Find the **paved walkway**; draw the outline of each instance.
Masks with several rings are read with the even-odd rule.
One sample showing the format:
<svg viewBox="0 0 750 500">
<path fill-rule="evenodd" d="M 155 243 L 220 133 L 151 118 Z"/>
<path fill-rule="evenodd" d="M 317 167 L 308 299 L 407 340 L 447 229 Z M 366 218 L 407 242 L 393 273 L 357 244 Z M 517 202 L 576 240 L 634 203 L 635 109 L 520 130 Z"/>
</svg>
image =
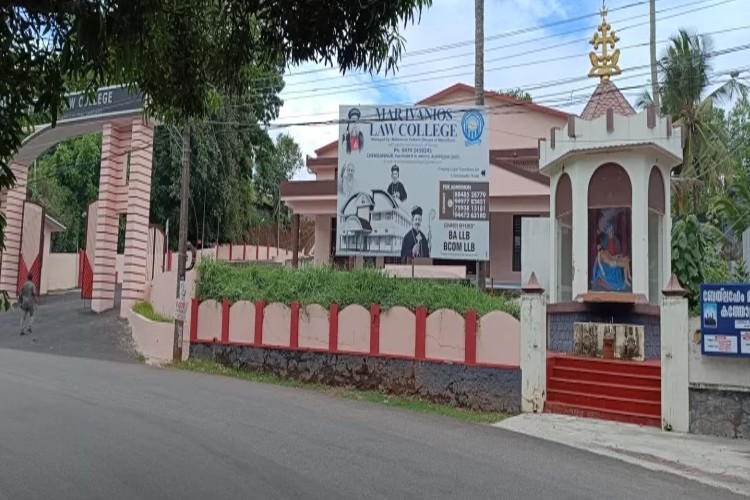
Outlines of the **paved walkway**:
<svg viewBox="0 0 750 500">
<path fill-rule="evenodd" d="M 658 429 L 614 422 L 550 414 L 525 414 L 505 420 L 494 426 L 618 459 L 656 471 L 668 472 L 712 486 L 726 489 L 750 497 L 750 440 L 733 440 L 715 437 L 666 432 Z"/>
<path fill-rule="evenodd" d="M 42 297 L 36 310 L 32 335 L 20 336 L 20 322 L 22 313 L 19 308 L 5 312 L 0 312 L 0 348 L 19 350 L 114 361 L 131 362 L 136 360 L 136 353 L 129 332 L 127 321 L 119 318 L 119 292 L 116 296 L 116 308 L 97 315 L 90 308 L 90 302 L 81 300 L 79 290 L 58 295 L 50 295 Z"/>
</svg>

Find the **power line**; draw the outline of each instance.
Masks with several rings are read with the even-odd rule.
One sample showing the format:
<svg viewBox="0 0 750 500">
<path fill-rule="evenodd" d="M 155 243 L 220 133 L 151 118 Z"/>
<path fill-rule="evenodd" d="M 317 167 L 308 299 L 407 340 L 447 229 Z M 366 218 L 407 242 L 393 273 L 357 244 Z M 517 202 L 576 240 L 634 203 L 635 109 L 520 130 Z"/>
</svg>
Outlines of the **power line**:
<svg viewBox="0 0 750 500">
<path fill-rule="evenodd" d="M 661 13 L 696 5 L 704 4 L 708 1 L 714 1 L 714 3 L 691 9 L 660 18 L 660 20 L 665 20 L 708 9 L 738 0 L 694 0 L 694 1 L 663 9 L 657 12 Z M 516 53 L 492 59 L 486 62 L 495 62 L 503 60 L 511 59 L 554 49 L 570 45 L 575 45 L 581 43 L 581 40 L 573 40 L 550 45 L 542 49 L 533 49 L 528 51 Z M 363 87 L 372 87 L 373 82 L 360 82 L 356 83 L 348 83 L 340 86 L 332 87 L 325 87 L 321 89 L 311 89 L 292 91 L 300 94 L 311 94 L 303 98 L 310 98 L 319 96 L 318 91 L 345 88 L 349 86 L 358 88 Z M 517 42 L 503 45 L 486 49 L 485 52 L 528 44 L 537 42 L 534 40 L 525 40 Z M 273 90 L 263 85 L 262 81 L 271 79 L 275 77 L 270 76 L 268 77 L 262 77 L 257 80 L 255 85 L 251 86 L 249 90 L 253 92 L 264 90 Z M 423 75 L 434 74 L 434 71 L 425 71 L 411 75 L 395 76 L 388 79 L 388 82 L 405 78 L 410 78 Z M 315 81 L 339 80 L 348 76 L 369 76 L 369 73 L 360 73 L 358 74 L 350 73 L 347 75 L 338 75 Z M 325 71 L 335 71 L 337 68 L 317 68 L 317 69 L 306 71 L 292 75 L 284 75 L 287 76 L 298 76 Z M 589 31 L 597 27 L 593 27 L 579 28 L 562 33 L 557 36 L 560 36 L 576 33 L 584 31 Z M 648 21 L 637 23 L 619 28 L 617 32 L 625 31 L 630 29 L 648 24 Z M 472 64 L 465 64 L 441 69 L 436 71 L 447 71 L 464 67 L 474 66 Z M 294 85 L 302 85 L 309 84 L 309 82 L 293 82 L 285 85 L 285 89 Z M 637 15 L 618 22 L 641 19 L 645 15 Z M 430 53 L 446 50 L 444 45 L 433 49 L 429 49 Z M 284 101 L 297 99 L 301 97 L 285 97 Z M 434 59 L 428 62 L 441 62 L 445 59 Z M 463 54 L 458 56 L 449 56 L 453 59 L 467 55 Z M 539 26 L 528 28 L 529 29 L 539 29 Z M 425 61 L 413 64 L 425 64 Z M 283 90 L 281 94 L 288 95 Z M 469 42 L 460 42 L 467 45 Z M 420 54 L 425 51 L 419 51 Z M 396 84 L 390 83 L 391 86 Z"/>
<path fill-rule="evenodd" d="M 566 46 L 580 44 L 582 40 L 578 39 L 546 46 L 542 49 L 533 49 L 528 51 L 518 52 L 489 60 L 485 62 L 494 62 L 516 58 Z M 713 4 L 695 9 L 691 9 L 661 18 L 662 21 L 722 5 L 737 0 L 721 0 Z M 485 52 L 531 44 L 539 41 L 532 39 L 486 48 Z M 695 0 L 680 5 L 667 8 L 657 11 L 657 13 L 663 13 L 715 0 Z M 342 78 L 358 76 L 370 76 L 365 72 L 358 72 L 345 75 L 337 75 L 316 80 L 316 83 L 321 81 L 338 80 Z M 404 64 L 399 69 L 425 64 L 444 62 L 445 57 L 431 59 Z M 285 77 L 294 77 L 326 71 L 336 71 L 337 68 L 317 68 L 316 69 L 294 74 L 285 75 Z M 561 37 L 567 35 L 594 30 L 598 26 L 588 26 L 584 28 L 577 28 L 556 35 Z M 647 21 L 621 27 L 615 30 L 619 33 L 637 27 L 648 25 Z M 641 19 L 645 15 L 636 15 L 614 22 L 618 23 Z M 295 85 L 304 85 L 308 83 L 295 81 L 285 84 L 284 90 Z M 451 59 L 473 56 L 473 53 L 463 53 L 456 55 L 450 55 Z M 433 53 L 443 49 L 438 47 Z M 590 17 L 589 14 L 581 17 Z M 409 53 L 404 55 L 405 59 Z"/>
</svg>

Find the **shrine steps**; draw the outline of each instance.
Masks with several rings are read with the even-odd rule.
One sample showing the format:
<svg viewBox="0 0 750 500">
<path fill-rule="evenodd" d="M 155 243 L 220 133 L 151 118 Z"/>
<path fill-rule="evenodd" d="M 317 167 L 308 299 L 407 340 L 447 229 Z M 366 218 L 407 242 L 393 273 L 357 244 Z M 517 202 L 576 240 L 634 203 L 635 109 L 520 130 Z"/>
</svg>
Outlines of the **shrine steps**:
<svg viewBox="0 0 750 500">
<path fill-rule="evenodd" d="M 661 370 L 658 362 L 635 362 L 576 357 L 576 356 L 551 354 L 547 359 L 547 394 L 545 412 L 559 413 L 583 417 L 603 419 L 659 427 L 661 423 Z"/>
</svg>

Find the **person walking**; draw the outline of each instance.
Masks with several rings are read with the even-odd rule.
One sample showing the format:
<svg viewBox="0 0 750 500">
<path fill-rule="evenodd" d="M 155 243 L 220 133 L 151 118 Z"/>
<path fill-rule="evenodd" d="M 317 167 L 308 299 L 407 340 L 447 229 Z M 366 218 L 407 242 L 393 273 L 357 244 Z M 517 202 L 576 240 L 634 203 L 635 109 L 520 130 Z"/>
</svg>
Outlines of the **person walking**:
<svg viewBox="0 0 750 500">
<path fill-rule="evenodd" d="M 35 308 L 37 301 L 37 294 L 35 286 L 33 282 L 33 275 L 29 273 L 27 281 L 23 284 L 19 294 L 19 302 L 21 310 L 24 312 L 21 322 L 21 335 L 30 334 L 33 321 Z"/>
</svg>

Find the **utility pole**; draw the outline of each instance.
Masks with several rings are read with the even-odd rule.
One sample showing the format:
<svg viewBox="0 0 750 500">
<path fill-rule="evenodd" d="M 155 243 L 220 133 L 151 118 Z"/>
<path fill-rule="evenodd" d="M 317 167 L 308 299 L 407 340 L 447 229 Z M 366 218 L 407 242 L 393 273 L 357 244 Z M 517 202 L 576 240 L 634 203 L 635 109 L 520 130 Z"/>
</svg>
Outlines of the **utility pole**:
<svg viewBox="0 0 750 500">
<path fill-rule="evenodd" d="M 660 114 L 660 99 L 658 77 L 656 51 L 656 10 L 655 6 L 656 0 L 650 0 L 650 59 L 652 88 L 652 100 L 657 116 Z"/>
<path fill-rule="evenodd" d="M 484 106 L 484 0 L 475 0 L 475 103 L 479 106 Z M 481 292 L 486 289 L 486 261 L 476 261 L 476 286 Z"/>
<path fill-rule="evenodd" d="M 187 251 L 188 209 L 190 178 L 190 165 L 191 147 L 190 138 L 191 126 L 188 121 L 183 131 L 181 186 L 179 230 L 178 255 L 177 288 L 176 292 L 177 304 L 186 309 L 185 296 L 185 281 L 187 258 Z M 183 310 L 179 306 L 175 316 L 175 326 L 173 344 L 173 361 L 178 362 L 182 360 L 182 349 L 185 315 Z"/>
</svg>

